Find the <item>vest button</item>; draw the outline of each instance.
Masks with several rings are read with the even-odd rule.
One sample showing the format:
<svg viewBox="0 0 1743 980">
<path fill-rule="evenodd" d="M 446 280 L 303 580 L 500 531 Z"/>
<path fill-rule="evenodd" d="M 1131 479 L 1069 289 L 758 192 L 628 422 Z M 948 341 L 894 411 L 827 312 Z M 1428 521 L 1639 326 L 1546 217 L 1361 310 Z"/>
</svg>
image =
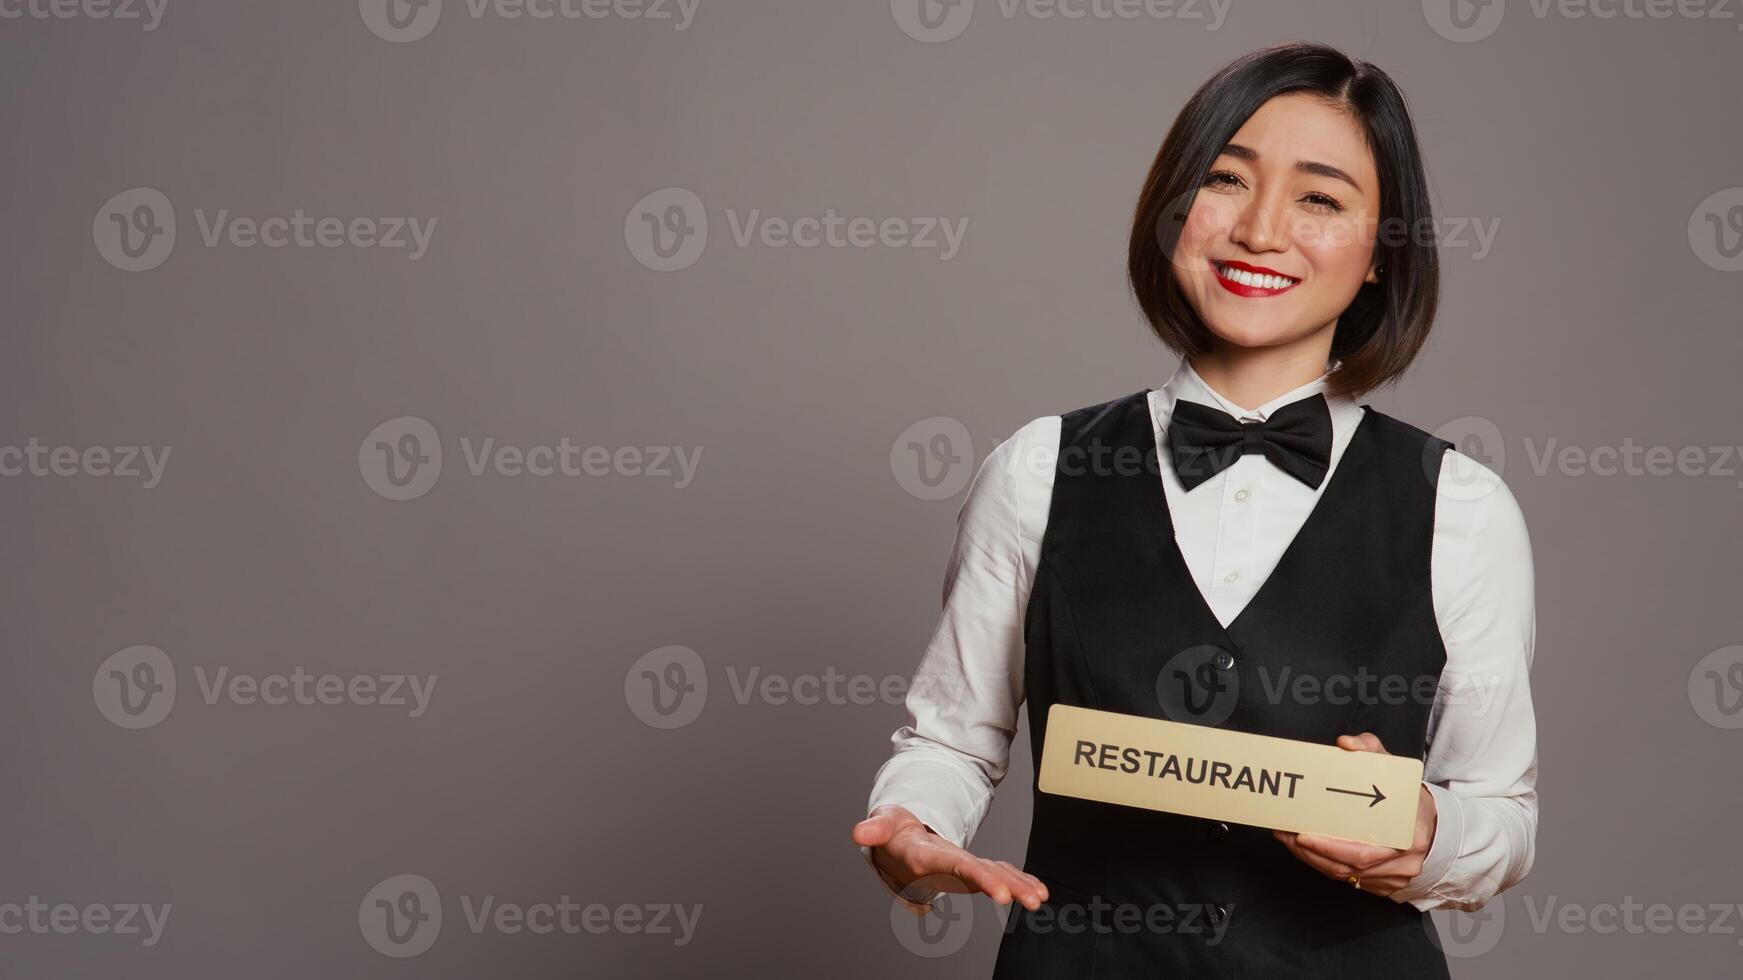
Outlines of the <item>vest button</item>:
<svg viewBox="0 0 1743 980">
<path fill-rule="evenodd" d="M 1212 925 L 1219 926 L 1227 919 L 1228 913 L 1226 908 L 1220 905 L 1213 905 L 1208 911 L 1208 916 Z"/>
<path fill-rule="evenodd" d="M 1215 839 L 1219 840 L 1226 839 L 1230 832 L 1230 828 L 1228 824 L 1224 822 L 1218 822 L 1212 828 L 1212 834 Z"/>
<path fill-rule="evenodd" d="M 1217 669 L 1226 671 L 1232 668 L 1235 662 L 1233 655 L 1226 651 L 1218 651 L 1214 657 L 1214 664 Z"/>
</svg>

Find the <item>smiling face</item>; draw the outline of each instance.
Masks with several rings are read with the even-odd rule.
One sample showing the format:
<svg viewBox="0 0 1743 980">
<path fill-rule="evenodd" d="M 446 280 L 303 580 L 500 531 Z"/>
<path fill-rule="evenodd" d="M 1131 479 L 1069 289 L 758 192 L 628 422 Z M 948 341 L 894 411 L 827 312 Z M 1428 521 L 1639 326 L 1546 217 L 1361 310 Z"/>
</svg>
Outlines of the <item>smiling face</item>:
<svg viewBox="0 0 1743 980">
<path fill-rule="evenodd" d="M 1252 114 L 1218 155 L 1194 201 L 1173 256 L 1174 277 L 1200 318 L 1221 342 L 1245 348 L 1282 346 L 1317 338 L 1329 345 L 1330 331 L 1365 282 L 1378 281 L 1372 267 L 1380 204 L 1377 168 L 1359 124 L 1345 111 L 1313 95 L 1294 93 L 1273 97 Z"/>
</svg>

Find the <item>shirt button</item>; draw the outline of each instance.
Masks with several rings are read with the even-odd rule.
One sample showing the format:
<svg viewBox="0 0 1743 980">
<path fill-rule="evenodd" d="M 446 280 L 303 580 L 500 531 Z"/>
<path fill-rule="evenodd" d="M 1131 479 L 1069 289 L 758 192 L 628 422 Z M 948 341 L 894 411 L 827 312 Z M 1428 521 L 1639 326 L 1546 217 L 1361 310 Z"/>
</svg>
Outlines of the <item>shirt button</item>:
<svg viewBox="0 0 1743 980">
<path fill-rule="evenodd" d="M 1226 908 L 1220 905 L 1216 905 L 1209 908 L 1208 915 L 1213 925 L 1219 925 L 1226 920 L 1228 913 Z"/>
<path fill-rule="evenodd" d="M 1214 664 L 1220 670 L 1228 670 L 1232 668 L 1235 662 L 1234 656 L 1226 651 L 1219 651 L 1214 658 Z"/>
<path fill-rule="evenodd" d="M 1225 575 L 1224 579 L 1225 583 L 1229 583 L 1231 584 L 1237 581 L 1239 577 L 1238 571 L 1231 571 Z"/>
<path fill-rule="evenodd" d="M 1250 496 L 1250 492 L 1247 489 L 1243 488 L 1236 491 L 1233 498 L 1238 502 L 1244 502 Z"/>
<path fill-rule="evenodd" d="M 1223 822 L 1219 822 L 1213 826 L 1212 831 L 1213 837 L 1220 840 L 1226 838 L 1230 832 L 1230 828 L 1228 824 Z"/>
</svg>

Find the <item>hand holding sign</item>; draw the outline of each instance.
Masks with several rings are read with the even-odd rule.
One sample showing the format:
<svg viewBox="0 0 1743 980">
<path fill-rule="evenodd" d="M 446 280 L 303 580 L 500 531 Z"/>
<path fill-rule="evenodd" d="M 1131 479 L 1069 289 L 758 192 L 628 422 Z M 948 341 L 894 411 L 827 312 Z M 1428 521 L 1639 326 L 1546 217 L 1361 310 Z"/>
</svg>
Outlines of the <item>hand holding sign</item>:
<svg viewBox="0 0 1743 980">
<path fill-rule="evenodd" d="M 878 867 L 898 885 L 904 887 L 917 883 L 946 892 L 969 893 L 983 892 L 1003 906 L 1015 900 L 1033 912 L 1049 895 L 1043 883 L 1007 862 L 980 858 L 938 835 L 904 807 L 883 804 L 854 827 L 852 837 L 857 844 L 870 847 Z"/>
<path fill-rule="evenodd" d="M 1344 881 L 1354 878 L 1361 890 L 1382 896 L 1389 896 L 1403 887 L 1420 873 L 1437 828 L 1437 808 L 1431 792 L 1424 785 L 1419 788 L 1420 800 L 1416 814 L 1414 842 L 1408 850 L 1317 835 L 1274 831 L 1274 835 L 1295 857 L 1329 877 Z M 1389 754 L 1376 736 L 1371 733 L 1338 737 L 1337 746 L 1346 750 Z"/>
</svg>

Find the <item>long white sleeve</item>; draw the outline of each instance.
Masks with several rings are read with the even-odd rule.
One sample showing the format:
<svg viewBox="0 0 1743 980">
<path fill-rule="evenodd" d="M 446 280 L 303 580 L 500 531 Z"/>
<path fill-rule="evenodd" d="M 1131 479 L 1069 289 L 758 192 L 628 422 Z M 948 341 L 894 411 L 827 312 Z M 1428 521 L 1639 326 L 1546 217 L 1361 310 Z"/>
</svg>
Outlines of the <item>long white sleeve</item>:
<svg viewBox="0 0 1743 980">
<path fill-rule="evenodd" d="M 1422 872 L 1392 898 L 1421 909 L 1448 908 L 1475 910 L 1528 874 L 1534 860 L 1537 813 L 1536 727 L 1528 677 L 1535 645 L 1534 570 L 1526 523 L 1515 499 L 1497 474 L 1455 451 L 1443 458 L 1438 497 L 1433 562 L 1435 609 L 1447 655 L 1430 724 L 1424 778 L 1437 805 L 1437 831 Z"/>
<path fill-rule="evenodd" d="M 1035 420 L 998 445 L 981 464 L 958 514 L 957 531 L 944 579 L 942 611 L 905 702 L 909 722 L 891 735 L 894 752 L 877 773 L 867 809 L 886 804 L 902 805 L 943 838 L 966 848 L 986 814 L 995 788 L 1004 777 L 1023 699 L 1024 612 L 1034 573 L 1031 555 L 1038 547 L 1040 529 L 1023 527 L 1023 508 L 1034 509 L 1026 495 L 1051 489 L 1051 460 L 1022 459 L 1024 447 L 1057 445 L 1059 419 L 1055 416 Z M 1029 466 L 1038 462 L 1047 468 L 1040 488 Z M 936 895 L 928 892 L 910 904 L 918 912 Z"/>
</svg>

